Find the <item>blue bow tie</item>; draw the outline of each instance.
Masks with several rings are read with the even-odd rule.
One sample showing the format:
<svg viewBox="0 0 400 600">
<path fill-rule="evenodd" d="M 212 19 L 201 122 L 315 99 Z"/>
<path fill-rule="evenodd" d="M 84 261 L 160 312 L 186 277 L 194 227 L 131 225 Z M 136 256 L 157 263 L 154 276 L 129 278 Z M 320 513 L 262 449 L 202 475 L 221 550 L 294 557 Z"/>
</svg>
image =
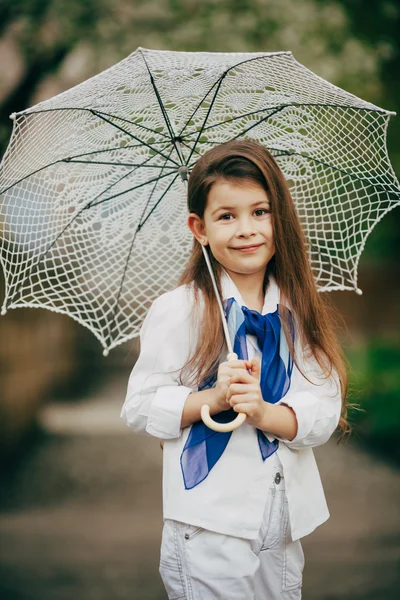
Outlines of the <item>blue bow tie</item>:
<svg viewBox="0 0 400 600">
<path fill-rule="evenodd" d="M 240 359 L 248 360 L 246 335 L 252 335 L 256 336 L 258 346 L 262 354 L 260 385 L 264 401 L 275 403 L 283 397 L 289 389 L 293 363 L 290 355 L 285 336 L 281 328 L 280 313 L 287 311 L 293 340 L 294 330 L 290 311 L 284 305 L 278 305 L 276 311 L 263 315 L 244 306 L 241 309 L 233 297 L 224 302 L 228 328 L 234 351 Z M 185 488 L 190 489 L 196 486 L 207 477 L 210 471 L 222 455 L 233 432 L 216 432 L 207 427 L 201 420 L 193 424 L 181 455 L 181 465 Z M 262 459 L 265 460 L 277 450 L 279 442 L 275 439 L 272 443 L 266 438 L 263 432 L 257 429 L 257 435 Z M 233 408 L 213 416 L 214 420 L 220 423 L 225 423 L 234 419 L 237 415 Z M 214 386 L 217 379 L 217 372 L 200 384 L 199 390 L 206 389 Z"/>
</svg>

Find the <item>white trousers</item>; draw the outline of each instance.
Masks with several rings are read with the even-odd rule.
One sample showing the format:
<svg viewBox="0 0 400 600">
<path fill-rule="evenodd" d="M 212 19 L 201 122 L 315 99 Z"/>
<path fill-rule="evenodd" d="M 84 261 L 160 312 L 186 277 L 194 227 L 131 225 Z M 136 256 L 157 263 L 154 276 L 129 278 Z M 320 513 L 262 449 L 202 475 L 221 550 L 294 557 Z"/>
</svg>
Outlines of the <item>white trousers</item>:
<svg viewBox="0 0 400 600">
<path fill-rule="evenodd" d="M 304 556 L 300 541 L 292 541 L 283 475 L 281 468 L 275 475 L 268 492 L 268 497 L 262 523 L 257 539 L 251 540 L 225 535 L 170 519 L 165 519 L 162 537 L 160 560 L 160 574 L 170 600 L 300 600 L 304 562 Z"/>
</svg>

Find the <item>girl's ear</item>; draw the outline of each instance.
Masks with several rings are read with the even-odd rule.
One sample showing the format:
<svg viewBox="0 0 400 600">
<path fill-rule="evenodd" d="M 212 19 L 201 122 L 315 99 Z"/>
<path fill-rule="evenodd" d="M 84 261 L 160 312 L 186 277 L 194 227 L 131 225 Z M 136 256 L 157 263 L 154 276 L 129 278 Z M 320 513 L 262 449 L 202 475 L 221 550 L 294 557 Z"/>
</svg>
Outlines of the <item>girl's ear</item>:
<svg viewBox="0 0 400 600">
<path fill-rule="evenodd" d="M 194 213 L 190 213 L 188 217 L 187 223 L 189 228 L 193 234 L 196 239 L 203 245 L 207 245 L 208 242 L 205 230 L 204 221 L 198 215 Z"/>
</svg>

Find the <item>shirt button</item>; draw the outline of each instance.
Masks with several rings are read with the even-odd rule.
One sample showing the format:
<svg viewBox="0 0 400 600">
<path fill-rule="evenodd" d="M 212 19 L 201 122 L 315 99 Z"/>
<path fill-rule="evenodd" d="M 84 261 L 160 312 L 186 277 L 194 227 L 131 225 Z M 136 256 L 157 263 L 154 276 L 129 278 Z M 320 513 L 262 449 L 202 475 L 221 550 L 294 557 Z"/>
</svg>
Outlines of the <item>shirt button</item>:
<svg viewBox="0 0 400 600">
<path fill-rule="evenodd" d="M 190 536 L 187 532 L 184 537 L 185 537 L 186 541 L 187 540 L 191 537 Z"/>
<path fill-rule="evenodd" d="M 281 480 L 281 474 L 278 472 L 277 471 L 275 478 L 275 484 L 279 485 L 279 484 Z"/>
</svg>

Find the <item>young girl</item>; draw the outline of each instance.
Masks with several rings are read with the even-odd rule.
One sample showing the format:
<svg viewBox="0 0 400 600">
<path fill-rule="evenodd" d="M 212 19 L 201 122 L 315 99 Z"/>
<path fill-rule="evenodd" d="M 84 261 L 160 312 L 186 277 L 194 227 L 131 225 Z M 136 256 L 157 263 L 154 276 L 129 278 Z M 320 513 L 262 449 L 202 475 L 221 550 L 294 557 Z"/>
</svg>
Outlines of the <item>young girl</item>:
<svg viewBox="0 0 400 600">
<path fill-rule="evenodd" d="M 135 432 L 149 434 L 163 440 L 163 530 L 159 571 L 170 599 L 211 600 L 296 600 L 300 599 L 304 561 L 300 540 L 327 519 L 329 515 L 312 447 L 325 443 L 338 425 L 346 432 L 346 374 L 340 349 L 327 308 L 317 291 L 307 256 L 302 229 L 283 174 L 271 154 L 256 141 L 232 141 L 213 148 L 197 161 L 188 181 L 188 225 L 195 237 L 192 253 L 176 289 L 159 297 L 152 305 L 141 329 L 141 353 L 132 371 L 121 416 Z M 206 246 L 224 305 L 237 360 L 228 360 L 220 313 L 201 245 Z M 202 423 L 199 410 L 207 403 L 212 417 L 221 423 L 234 419 L 238 412 L 247 414 L 244 424 L 230 433 L 215 432 Z"/>
</svg>

